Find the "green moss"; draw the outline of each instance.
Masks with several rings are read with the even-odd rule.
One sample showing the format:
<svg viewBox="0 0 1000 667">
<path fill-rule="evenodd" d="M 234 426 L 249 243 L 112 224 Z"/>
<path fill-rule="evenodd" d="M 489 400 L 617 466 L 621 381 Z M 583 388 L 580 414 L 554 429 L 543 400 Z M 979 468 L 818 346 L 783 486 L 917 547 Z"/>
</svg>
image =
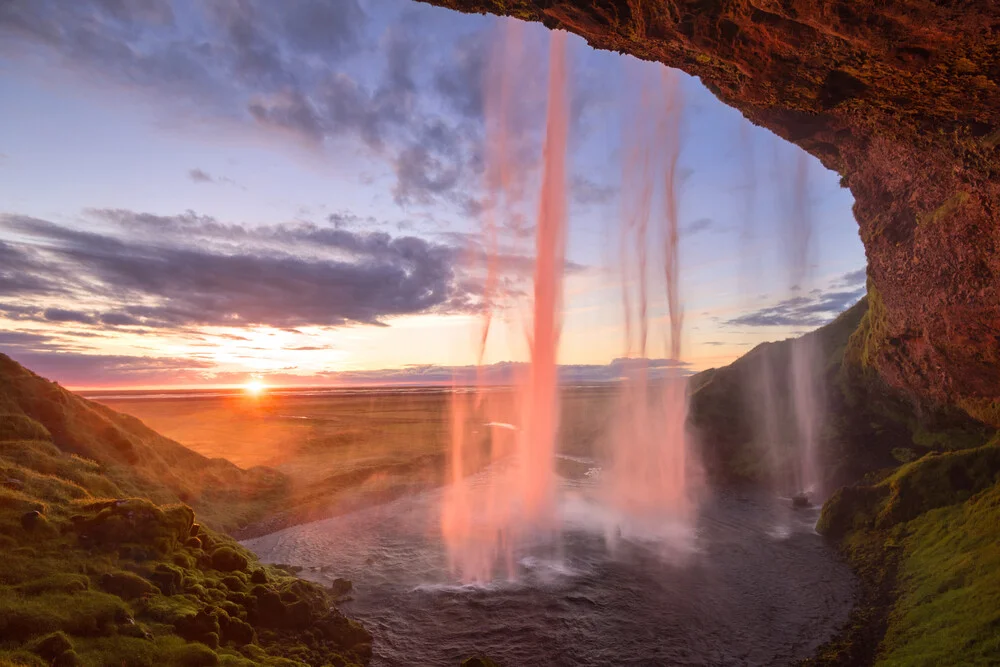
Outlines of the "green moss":
<svg viewBox="0 0 1000 667">
<path fill-rule="evenodd" d="M 246 570 L 248 564 L 248 560 L 246 556 L 230 546 L 222 546 L 213 551 L 211 557 L 212 567 L 223 572 L 229 572 Z"/>
<path fill-rule="evenodd" d="M 864 369 L 874 369 L 879 352 L 884 346 L 888 338 L 888 328 L 886 310 L 880 294 L 869 276 L 867 283 L 867 310 L 862 318 L 858 327 L 850 336 L 843 357 L 845 364 L 859 366 Z"/>
<path fill-rule="evenodd" d="M 51 441 L 51 435 L 43 425 L 24 414 L 0 414 L 0 440 L 30 440 Z"/>
<path fill-rule="evenodd" d="M 953 194 L 943 203 L 937 208 L 932 211 L 924 213 L 919 213 L 916 217 L 918 225 L 928 225 L 942 222 L 970 199 L 970 195 L 962 191 L 958 191 Z"/>
<path fill-rule="evenodd" d="M 61 593 L 49 593 L 28 597 L 17 594 L 9 590 L 0 590 L 0 639 L 21 640 L 41 634 L 62 630 L 70 634 L 83 636 L 107 634 L 113 632 L 114 626 L 130 616 L 129 610 L 118 597 L 95 591 L 83 591 L 71 594 Z"/>
<path fill-rule="evenodd" d="M 855 486 L 842 488 L 825 504 L 817 529 L 836 540 L 863 581 L 862 597 L 847 628 L 838 639 L 824 646 L 814 664 L 865 664 L 877 659 L 882 665 L 997 664 L 1000 654 L 997 633 L 1000 620 L 1000 445 L 996 437 L 989 445 L 969 450 L 931 454 Z"/>
<path fill-rule="evenodd" d="M 1000 484 L 963 503 L 931 511 L 909 522 L 900 574 L 899 599 L 891 616 L 879 664 L 907 666 L 952 664 L 975 665 L 991 665 L 1000 663 L 1000 503 Z"/>
</svg>

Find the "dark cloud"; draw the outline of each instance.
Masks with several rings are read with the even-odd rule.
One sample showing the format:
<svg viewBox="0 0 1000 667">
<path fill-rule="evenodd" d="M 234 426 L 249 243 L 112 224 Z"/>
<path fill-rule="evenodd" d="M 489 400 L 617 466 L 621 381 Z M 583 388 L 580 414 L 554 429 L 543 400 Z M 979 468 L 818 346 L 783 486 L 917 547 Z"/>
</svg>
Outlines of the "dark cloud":
<svg viewBox="0 0 1000 667">
<path fill-rule="evenodd" d="M 107 312 L 109 313 L 104 313 L 99 316 L 100 321 L 104 324 L 112 326 L 134 326 L 141 325 L 141 321 L 137 318 L 122 312 Z"/>
<path fill-rule="evenodd" d="M 66 385 L 93 385 L 97 377 L 102 383 L 115 384 L 164 384 L 187 380 L 202 383 L 216 365 L 211 361 L 183 358 L 163 358 L 136 356 L 87 354 L 64 351 L 23 351 L 10 348 L 9 353 L 14 360 L 42 376 L 54 379 Z"/>
<path fill-rule="evenodd" d="M 210 183 L 215 181 L 212 176 L 199 168 L 196 168 L 189 170 L 188 175 L 193 182 L 200 183 Z"/>
<path fill-rule="evenodd" d="M 866 282 L 867 278 L 867 268 L 863 268 L 858 270 L 847 273 L 842 276 L 838 282 L 838 284 L 848 287 L 855 286 Z"/>
<path fill-rule="evenodd" d="M 865 295 L 866 290 L 863 286 L 852 290 L 831 291 L 807 297 L 795 297 L 782 301 L 775 305 L 728 320 L 726 324 L 732 326 L 820 326 L 830 321 L 837 315 L 853 305 Z"/>
<path fill-rule="evenodd" d="M 290 3 L 270 3 L 266 6 L 272 10 L 280 9 L 279 21 L 288 42 L 296 45 L 302 52 L 328 58 L 341 56 L 358 47 L 361 36 L 361 27 L 366 23 L 367 17 L 356 0 L 298 0 Z"/>
<path fill-rule="evenodd" d="M 48 335 L 24 331 L 0 331 L 0 349 L 36 349 L 48 343 L 52 338 Z"/>
<path fill-rule="evenodd" d="M 610 202 L 614 197 L 617 191 L 615 187 L 599 184 L 585 177 L 580 176 L 576 176 L 572 178 L 571 187 L 571 191 L 574 199 L 579 203 L 583 205 L 601 205 Z"/>
<path fill-rule="evenodd" d="M 692 236 L 711 229 L 715 226 L 714 220 L 704 217 L 695 220 L 682 226 L 680 230 L 681 235 Z"/>
<path fill-rule="evenodd" d="M 797 296 L 781 301 L 774 305 L 725 321 L 727 325 L 762 326 L 798 326 L 815 327 L 825 324 L 860 300 L 866 293 L 866 268 L 844 274 L 831 281 L 827 290 L 813 289 L 805 296 Z M 793 291 L 800 292 L 799 286 L 793 286 Z"/>
<path fill-rule="evenodd" d="M 49 294 L 62 291 L 53 280 L 54 276 L 45 273 L 43 260 L 36 255 L 31 249 L 17 247 L 0 240 L 0 296 L 15 296 L 23 294 L 37 294 L 42 293 Z"/>
<path fill-rule="evenodd" d="M 481 120 L 484 113 L 484 78 L 488 62 L 487 53 L 492 45 L 486 34 L 478 32 L 458 40 L 451 54 L 435 73 L 433 82 L 437 91 L 451 109 L 470 119 Z"/>
<path fill-rule="evenodd" d="M 377 324 L 387 316 L 465 308 L 474 295 L 463 293 L 469 282 L 457 278 L 454 266 L 457 249 L 415 237 L 322 228 L 307 224 L 266 228 L 257 234 L 238 226 L 211 223 L 208 230 L 226 238 L 235 230 L 259 242 L 256 247 L 243 244 L 236 253 L 188 238 L 190 247 L 167 242 L 166 238 L 184 229 L 191 229 L 202 219 L 192 213 L 171 218 L 115 211 L 104 211 L 106 219 L 115 219 L 125 226 L 145 226 L 156 233 L 139 234 L 135 240 L 124 240 L 106 234 L 73 230 L 42 220 L 12 215 L 0 216 L 0 225 L 34 239 L 35 246 L 43 248 L 50 263 L 42 269 L 71 276 L 69 287 L 92 294 L 105 294 L 114 307 L 101 316 L 79 310 L 47 308 L 41 316 L 50 321 L 102 322 L 112 325 L 141 324 L 159 326 L 270 324 L 274 326 L 337 325 L 352 322 Z M 321 256 L 305 257 L 280 251 L 281 243 L 308 245 L 327 252 Z"/>
<path fill-rule="evenodd" d="M 94 317 L 90 314 L 75 310 L 70 310 L 58 308 L 49 308 L 43 311 L 44 319 L 51 322 L 75 322 L 87 324 L 91 324 L 95 321 Z"/>
<path fill-rule="evenodd" d="M 469 150 L 443 150 L 441 143 L 420 149 L 428 133 L 467 133 L 460 120 L 442 115 L 427 43 L 430 38 L 414 31 L 402 18 L 379 35 L 371 33 L 372 24 L 357 0 L 299 0 L 279 3 L 262 0 L 228 0 L 188 5 L 166 1 L 138 0 L 6 0 L 0 3 L 0 49 L 19 59 L 31 56 L 85 74 L 91 80 L 114 82 L 131 91 L 140 90 L 155 95 L 173 119 L 179 111 L 196 119 L 207 115 L 281 131 L 315 148 L 338 138 L 356 139 L 394 162 L 404 183 L 399 186 L 399 198 L 422 203 L 463 184 L 458 176 L 468 171 L 475 158 Z M 359 84 L 351 74 L 351 59 L 382 63 L 381 71 L 368 86 Z M 194 169 L 189 175 L 197 182 L 208 182 L 209 173 Z M 419 65 L 429 69 L 418 79 L 414 71 Z M 469 83 L 474 90 L 482 86 L 477 80 Z"/>
</svg>

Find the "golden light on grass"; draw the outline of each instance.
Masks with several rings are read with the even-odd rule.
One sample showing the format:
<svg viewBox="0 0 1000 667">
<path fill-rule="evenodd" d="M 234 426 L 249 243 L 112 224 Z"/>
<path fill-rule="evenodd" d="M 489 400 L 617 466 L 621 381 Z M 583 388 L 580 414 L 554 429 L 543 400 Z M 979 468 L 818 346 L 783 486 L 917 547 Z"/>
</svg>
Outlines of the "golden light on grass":
<svg viewBox="0 0 1000 667">
<path fill-rule="evenodd" d="M 260 396 L 266 389 L 266 384 L 262 381 L 258 379 L 251 379 L 244 384 L 243 388 L 246 393 L 251 396 Z"/>
</svg>

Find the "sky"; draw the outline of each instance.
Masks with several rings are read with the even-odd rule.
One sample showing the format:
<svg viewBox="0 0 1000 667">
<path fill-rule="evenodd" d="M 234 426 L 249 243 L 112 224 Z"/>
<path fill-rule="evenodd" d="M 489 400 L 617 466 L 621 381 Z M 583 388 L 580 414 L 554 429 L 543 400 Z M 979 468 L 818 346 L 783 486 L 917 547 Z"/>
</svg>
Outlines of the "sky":
<svg viewBox="0 0 1000 667">
<path fill-rule="evenodd" d="M 172 0 L 11 0 L 0 7 L 0 350 L 41 374 L 74 388 L 241 385 L 253 377 L 272 385 L 437 381 L 477 361 L 487 260 L 483 221 L 492 210 L 500 220 L 499 261 L 502 292 L 483 362 L 526 361 L 535 225 L 544 130 L 549 34 L 545 28 L 487 16 L 462 15 L 406 0 Z M 697 80 L 677 72 L 676 108 L 681 109 L 678 171 L 680 292 L 685 314 L 681 358 L 656 363 L 690 372 L 726 364 L 758 343 L 796 335 L 827 322 L 863 295 L 865 258 L 851 210 L 853 201 L 836 174 L 716 100 Z M 591 48 L 572 35 L 568 40 L 569 78 L 568 220 L 560 363 L 603 378 L 627 349 L 622 294 L 636 285 L 621 269 L 635 261 L 619 253 L 622 224 L 634 207 L 634 129 L 643 92 L 666 68 Z M 519 199 L 505 210 L 490 206 L 490 99 L 505 61 L 514 91 L 505 119 Z M 654 331 L 666 330 L 665 288 L 651 268 L 649 321 Z M 649 356 L 666 357 L 663 337 L 654 336 Z M 653 225 L 664 217 L 662 204 L 653 203 Z"/>
</svg>

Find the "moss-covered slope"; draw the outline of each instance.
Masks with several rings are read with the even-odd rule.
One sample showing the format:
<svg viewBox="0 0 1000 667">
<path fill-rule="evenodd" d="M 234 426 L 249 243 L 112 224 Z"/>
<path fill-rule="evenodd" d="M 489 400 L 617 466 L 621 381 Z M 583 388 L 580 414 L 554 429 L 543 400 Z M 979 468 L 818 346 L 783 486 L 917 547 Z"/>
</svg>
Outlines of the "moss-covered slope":
<svg viewBox="0 0 1000 667">
<path fill-rule="evenodd" d="M 28 417 L 6 415 L 0 435 L 0 608 L 0 664 L 116 666 L 205 665 L 341 665 L 365 663 L 370 656 L 371 635 L 335 610 L 325 590 L 274 568 L 260 567 L 254 556 L 227 537 L 196 524 L 194 512 L 185 504 L 158 505 L 147 499 L 128 497 L 95 461 L 61 451 L 49 438 L 46 428 Z"/>
<path fill-rule="evenodd" d="M 195 523 L 193 504 L 212 526 L 226 529 L 260 517 L 286 494 L 284 477 L 267 469 L 242 470 L 224 460 L 207 459 L 146 428 L 139 421 L 77 396 L 0 356 L 0 665 L 158 666 L 163 665 L 341 665 L 366 663 L 371 654 L 371 635 L 334 608 L 327 591 L 276 568 L 261 566 L 252 555 L 227 536 Z"/>
<path fill-rule="evenodd" d="M 33 440 L 48 441 L 54 444 L 54 461 L 61 462 L 74 455 L 96 463 L 104 484 L 114 485 L 117 495 L 145 497 L 159 503 L 185 502 L 196 509 L 204 523 L 221 530 L 231 530 L 258 519 L 288 496 L 288 479 L 269 468 L 242 469 L 223 459 L 209 459 L 151 430 L 138 420 L 76 395 L 24 368 L 5 355 L 0 354 L 0 440 Z M 27 458 L 40 457 L 40 453 L 24 452 L 20 455 Z"/>
<path fill-rule="evenodd" d="M 1000 665 L 1000 644 L 997 640 L 1000 623 L 1000 439 L 995 439 L 983 447 L 944 453 L 932 453 L 892 470 L 876 472 L 858 484 L 840 489 L 825 505 L 817 530 L 834 539 L 863 579 L 863 597 L 842 637 L 824 648 L 816 664 L 953 665 Z"/>
</svg>

